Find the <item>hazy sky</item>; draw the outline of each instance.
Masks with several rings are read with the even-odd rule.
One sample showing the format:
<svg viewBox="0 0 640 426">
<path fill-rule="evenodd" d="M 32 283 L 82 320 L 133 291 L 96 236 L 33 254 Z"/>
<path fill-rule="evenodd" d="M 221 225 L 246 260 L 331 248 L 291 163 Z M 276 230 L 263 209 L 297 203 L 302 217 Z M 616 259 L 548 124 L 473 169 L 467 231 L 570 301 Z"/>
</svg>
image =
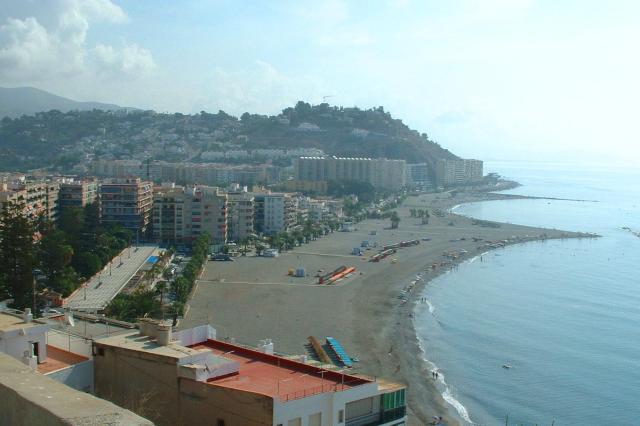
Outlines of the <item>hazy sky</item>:
<svg viewBox="0 0 640 426">
<path fill-rule="evenodd" d="M 0 86 L 34 86 L 79 100 L 94 100 L 171 112 L 213 111 L 275 113 L 301 99 L 319 104 L 325 95 L 330 104 L 366 107 L 383 105 L 389 112 L 461 156 L 488 159 L 529 159 L 639 162 L 638 116 L 640 95 L 640 0 L 469 0 L 323 1 L 53 0 L 0 0 Z"/>
</svg>

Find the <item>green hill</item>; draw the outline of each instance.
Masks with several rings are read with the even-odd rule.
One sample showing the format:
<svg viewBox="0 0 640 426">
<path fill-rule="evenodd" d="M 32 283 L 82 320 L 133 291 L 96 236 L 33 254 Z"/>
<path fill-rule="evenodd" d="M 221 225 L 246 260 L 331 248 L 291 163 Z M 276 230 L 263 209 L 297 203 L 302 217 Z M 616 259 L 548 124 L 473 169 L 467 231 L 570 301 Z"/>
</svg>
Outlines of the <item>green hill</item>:
<svg viewBox="0 0 640 426">
<path fill-rule="evenodd" d="M 331 106 L 323 104 L 313 106 L 299 101 L 294 107 L 284 109 L 277 117 L 245 113 L 239 119 L 220 111 L 215 114 L 203 112 L 191 115 L 179 114 L 161 114 L 150 111 L 56 111 L 42 112 L 13 119 L 6 117 L 0 121 L 0 170 L 24 170 L 46 167 L 55 167 L 63 171 L 94 158 L 153 159 L 171 161 L 201 161 L 201 152 L 262 149 L 319 148 L 329 155 L 402 159 L 412 162 L 433 162 L 440 158 L 458 158 L 428 138 L 426 134 L 414 131 L 380 107 L 366 110 Z"/>
</svg>

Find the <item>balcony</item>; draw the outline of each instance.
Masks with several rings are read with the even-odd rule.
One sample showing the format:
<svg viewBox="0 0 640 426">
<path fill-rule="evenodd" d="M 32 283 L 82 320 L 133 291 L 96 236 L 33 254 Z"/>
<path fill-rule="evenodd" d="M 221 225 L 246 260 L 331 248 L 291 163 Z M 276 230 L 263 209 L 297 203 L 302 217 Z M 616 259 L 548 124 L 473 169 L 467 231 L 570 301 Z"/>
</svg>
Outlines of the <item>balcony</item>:
<svg viewBox="0 0 640 426">
<path fill-rule="evenodd" d="M 348 419 L 345 424 L 347 426 L 373 426 L 384 425 L 390 422 L 404 418 L 406 415 L 406 407 L 402 406 L 397 408 L 359 417 Z"/>
</svg>

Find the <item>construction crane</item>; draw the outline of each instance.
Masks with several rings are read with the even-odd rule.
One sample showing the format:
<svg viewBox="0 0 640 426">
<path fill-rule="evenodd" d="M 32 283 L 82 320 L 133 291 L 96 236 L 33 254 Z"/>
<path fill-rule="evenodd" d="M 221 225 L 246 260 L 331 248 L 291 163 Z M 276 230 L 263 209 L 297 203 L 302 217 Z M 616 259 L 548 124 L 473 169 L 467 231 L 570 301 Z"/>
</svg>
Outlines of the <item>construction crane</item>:
<svg viewBox="0 0 640 426">
<path fill-rule="evenodd" d="M 329 98 L 334 97 L 334 95 L 326 95 L 322 97 L 323 103 L 326 103 L 326 100 Z"/>
</svg>

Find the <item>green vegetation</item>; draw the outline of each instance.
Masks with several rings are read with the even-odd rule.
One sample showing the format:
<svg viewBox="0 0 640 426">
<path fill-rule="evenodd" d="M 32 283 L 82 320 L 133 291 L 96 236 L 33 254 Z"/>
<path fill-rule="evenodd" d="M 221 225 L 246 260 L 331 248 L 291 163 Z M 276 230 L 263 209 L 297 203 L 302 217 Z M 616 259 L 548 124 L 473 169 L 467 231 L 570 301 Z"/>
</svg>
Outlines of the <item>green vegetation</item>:
<svg viewBox="0 0 640 426">
<path fill-rule="evenodd" d="M 161 302 L 157 300 L 155 292 L 151 291 L 137 291 L 132 294 L 119 294 L 109 304 L 105 312 L 108 316 L 122 321 L 135 322 L 137 318 L 156 315 L 161 312 Z"/>
<path fill-rule="evenodd" d="M 203 112 L 191 115 L 177 114 L 161 114 L 150 111 L 131 111 L 127 113 L 96 110 L 62 112 L 54 110 L 16 118 L 0 119 L 0 170 L 23 170 L 37 168 L 53 168 L 67 170 L 80 162 L 89 153 L 97 158 L 105 154 L 124 159 L 145 159 L 151 151 L 153 160 L 180 161 L 198 157 L 202 152 L 232 150 L 318 148 L 330 155 L 364 157 L 382 157 L 434 164 L 438 158 L 457 158 L 424 134 L 411 129 L 400 120 L 393 117 L 381 107 L 367 109 L 335 107 L 325 103 L 318 105 L 299 102 L 293 107 L 286 108 L 277 117 L 245 113 L 239 119 L 220 111 L 215 114 Z M 273 164 L 288 165 L 290 160 L 279 159 Z M 171 140 L 161 141 L 159 134 L 173 136 Z M 264 159 L 254 158 L 259 162 Z"/>
<path fill-rule="evenodd" d="M 172 306 L 172 310 L 175 315 L 183 315 L 184 311 L 184 306 L 186 303 L 197 278 L 207 258 L 210 241 L 210 236 L 206 233 L 200 235 L 193 244 L 192 249 L 191 258 L 183 270 L 182 275 L 178 277 L 171 283 L 170 290 L 173 295 L 174 299 Z"/>
<path fill-rule="evenodd" d="M 0 299 L 14 298 L 13 307 L 23 308 L 32 306 L 34 281 L 33 270 L 38 262 L 33 237 L 35 229 L 33 222 L 25 217 L 20 206 L 10 204 L 5 206 L 0 215 Z"/>
<path fill-rule="evenodd" d="M 47 288 L 60 293 L 65 297 L 71 294 L 86 279 L 92 276 L 100 270 L 115 256 L 128 245 L 131 238 L 130 232 L 120 227 L 103 228 L 99 223 L 97 205 L 90 205 L 85 208 L 69 208 L 62 211 L 57 228 L 40 218 L 32 220 L 24 216 L 21 205 L 7 204 L 0 215 L 0 298 L 14 298 L 14 307 L 21 308 L 33 306 L 33 289 Z M 34 271 L 37 271 L 38 285 L 34 284 Z"/>
<path fill-rule="evenodd" d="M 391 224 L 391 229 L 397 229 L 399 224 L 401 220 L 399 216 L 396 211 L 393 211 L 391 214 L 390 218 Z"/>
<path fill-rule="evenodd" d="M 414 208 L 410 209 L 410 217 L 416 217 L 421 219 L 421 224 L 424 225 L 428 224 L 429 222 L 430 215 L 427 209 L 417 209 Z"/>
<path fill-rule="evenodd" d="M 370 203 L 376 199 L 376 190 L 369 182 L 345 181 L 329 181 L 327 191 L 328 195 L 338 198 L 350 195 L 355 195 L 358 199 L 360 201 L 364 203 Z"/>
</svg>

